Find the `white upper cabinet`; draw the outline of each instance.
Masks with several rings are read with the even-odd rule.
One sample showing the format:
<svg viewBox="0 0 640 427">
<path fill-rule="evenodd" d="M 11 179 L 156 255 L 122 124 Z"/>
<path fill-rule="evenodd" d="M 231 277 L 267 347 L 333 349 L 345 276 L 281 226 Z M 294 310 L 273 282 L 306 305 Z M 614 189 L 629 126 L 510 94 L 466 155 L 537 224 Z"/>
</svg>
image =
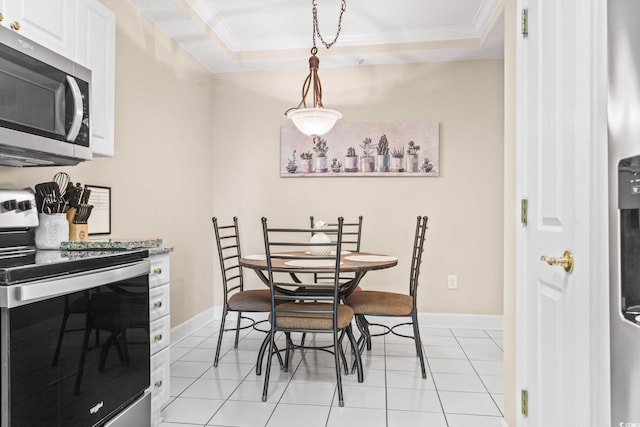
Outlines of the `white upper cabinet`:
<svg viewBox="0 0 640 427">
<path fill-rule="evenodd" d="M 0 8 L 3 18 L 0 24 L 13 29 L 28 38 L 68 58 L 73 58 L 75 53 L 74 37 L 75 33 L 75 0 L 0 0 Z"/>
<path fill-rule="evenodd" d="M 77 0 L 76 57 L 76 62 L 92 70 L 92 82 L 90 112 L 91 120 L 91 146 L 94 156 L 114 156 L 114 150 L 115 60 L 115 14 L 97 0 Z"/>
</svg>

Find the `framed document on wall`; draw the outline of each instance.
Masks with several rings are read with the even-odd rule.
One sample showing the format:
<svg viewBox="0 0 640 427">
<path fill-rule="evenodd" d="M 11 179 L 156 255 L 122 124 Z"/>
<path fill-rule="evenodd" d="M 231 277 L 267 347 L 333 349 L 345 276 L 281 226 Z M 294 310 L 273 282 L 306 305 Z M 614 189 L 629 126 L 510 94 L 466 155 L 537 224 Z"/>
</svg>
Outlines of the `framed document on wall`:
<svg viewBox="0 0 640 427">
<path fill-rule="evenodd" d="M 86 188 L 91 191 L 89 198 L 88 203 L 93 206 L 91 213 L 88 220 L 88 235 L 106 235 L 111 233 L 111 188 L 102 186 L 90 185 L 86 185 Z"/>
</svg>

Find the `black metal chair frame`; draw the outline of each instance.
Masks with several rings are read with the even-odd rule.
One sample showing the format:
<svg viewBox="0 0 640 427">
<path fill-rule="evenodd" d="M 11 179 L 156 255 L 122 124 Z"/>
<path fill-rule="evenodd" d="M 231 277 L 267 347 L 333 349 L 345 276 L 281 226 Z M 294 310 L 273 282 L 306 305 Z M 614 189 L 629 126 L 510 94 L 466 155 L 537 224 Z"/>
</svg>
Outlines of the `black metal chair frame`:
<svg viewBox="0 0 640 427">
<path fill-rule="evenodd" d="M 367 350 L 371 350 L 371 338 L 377 336 L 382 336 L 390 333 L 405 338 L 413 339 L 415 343 L 417 357 L 420 359 L 422 377 L 426 378 L 426 370 L 422 345 L 417 315 L 417 291 L 419 282 L 420 266 L 421 264 L 428 219 L 428 216 L 417 217 L 413 247 L 410 274 L 409 287 L 409 294 L 412 298 L 413 306 L 410 315 L 411 321 L 401 323 L 390 326 L 378 323 L 372 323 L 367 320 L 366 316 L 389 317 L 408 317 L 406 316 L 396 316 L 369 314 L 355 314 L 356 324 L 361 334 L 358 340 L 358 349 L 361 354 L 366 346 Z M 394 329 L 407 325 L 412 325 L 414 336 L 399 333 Z M 382 328 L 382 332 L 370 333 L 370 326 L 374 326 Z M 357 369 L 354 363 L 353 369 Z"/>
<path fill-rule="evenodd" d="M 225 329 L 226 318 L 229 311 L 236 311 L 229 308 L 228 301 L 231 294 L 244 291 L 244 284 L 243 269 L 239 262 L 242 256 L 241 251 L 238 218 L 234 216 L 232 225 L 219 226 L 217 217 L 212 218 L 218 252 L 222 278 L 224 301 L 221 321 L 213 367 L 217 367 L 221 348 L 222 340 L 224 332 L 235 331 L 234 349 L 238 347 L 239 337 L 240 331 L 250 328 L 267 333 L 270 331 L 261 329 L 257 325 L 267 322 L 266 320 L 256 321 L 253 318 L 243 315 L 243 311 L 237 311 L 236 327 Z M 241 327 L 242 320 L 246 320 L 250 323 Z M 230 285 L 232 281 L 237 281 L 237 284 Z"/>
<path fill-rule="evenodd" d="M 263 231 L 268 271 L 268 280 L 271 292 L 270 332 L 263 342 L 259 352 L 260 361 L 268 347 L 266 368 L 262 400 L 267 401 L 272 355 L 284 351 L 284 371 L 288 370 L 291 355 L 295 349 L 305 349 L 325 351 L 334 355 L 339 405 L 344 405 L 341 375 L 341 362 L 346 375 L 350 371 L 342 346 L 344 335 L 348 337 L 355 356 L 355 364 L 358 374 L 358 381 L 363 382 L 362 368 L 356 342 L 350 322 L 344 327 L 338 327 L 338 316 L 339 306 L 345 307 L 341 302 L 339 290 L 340 259 L 343 219 L 338 217 L 337 226 L 327 230 L 336 233 L 337 239 L 331 243 L 312 243 L 295 239 L 308 234 L 313 229 L 299 228 L 272 228 L 268 227 L 266 218 L 262 218 Z M 327 256 L 314 256 L 312 260 L 324 260 L 336 267 L 300 267 L 293 276 L 289 268 L 277 267 L 272 261 L 279 260 L 310 260 L 309 256 L 304 255 L 299 249 L 315 245 L 322 246 L 334 246 L 336 254 Z M 307 329 L 294 327 L 279 326 L 279 316 L 283 319 L 294 313 L 300 317 L 321 315 L 332 320 L 332 329 Z M 333 343 L 326 345 L 295 344 L 291 338 L 292 332 L 299 333 L 324 333 L 333 335 Z M 303 281 L 299 279 L 298 273 L 306 275 L 333 273 L 333 287 L 327 282 Z M 275 334 L 282 331 L 286 337 L 286 348 L 282 350 L 275 348 Z M 295 251 L 299 256 L 285 250 Z"/>
</svg>

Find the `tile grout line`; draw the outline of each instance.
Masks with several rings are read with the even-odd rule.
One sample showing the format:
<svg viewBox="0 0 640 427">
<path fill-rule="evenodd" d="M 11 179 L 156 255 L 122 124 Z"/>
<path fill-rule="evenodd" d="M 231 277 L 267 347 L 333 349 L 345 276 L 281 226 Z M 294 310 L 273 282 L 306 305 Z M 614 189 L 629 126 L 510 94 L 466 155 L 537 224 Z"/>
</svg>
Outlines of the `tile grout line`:
<svg viewBox="0 0 640 427">
<path fill-rule="evenodd" d="M 500 407 L 495 400 L 492 394 L 489 390 L 476 368 L 472 362 L 464 348 L 459 341 L 457 335 L 456 337 L 454 333 L 454 338 L 460 347 L 468 361 L 475 373 L 478 378 L 488 394 L 491 400 L 494 404 L 499 412 L 501 417 L 505 417 Z M 487 332 L 483 330 L 484 333 L 491 338 Z M 482 414 L 475 414 L 476 416 L 480 416 Z M 498 345 L 492 340 L 496 346 Z M 465 337 L 460 337 L 463 338 Z"/>
</svg>

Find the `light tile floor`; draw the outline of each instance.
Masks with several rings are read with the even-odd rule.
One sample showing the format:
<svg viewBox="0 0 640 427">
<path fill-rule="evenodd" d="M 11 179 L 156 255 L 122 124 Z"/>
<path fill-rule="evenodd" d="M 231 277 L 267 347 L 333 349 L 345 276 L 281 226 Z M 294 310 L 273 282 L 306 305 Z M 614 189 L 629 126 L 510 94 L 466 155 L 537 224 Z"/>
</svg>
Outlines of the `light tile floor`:
<svg viewBox="0 0 640 427">
<path fill-rule="evenodd" d="M 296 352 L 289 372 L 282 372 L 274 359 L 267 403 L 261 401 L 264 376 L 257 376 L 254 367 L 256 354 L 265 334 L 250 329 L 243 331 L 238 349 L 233 349 L 232 333 L 225 334 L 218 368 L 212 368 L 219 323 L 213 322 L 171 346 L 171 401 L 163 410 L 164 421 L 160 427 L 212 426 L 239 427 L 286 427 L 290 426 L 321 427 L 396 427 L 419 426 L 442 427 L 499 427 L 503 412 L 503 355 L 502 330 L 455 329 L 422 327 L 421 331 L 428 369 L 428 379 L 422 379 L 412 340 L 390 335 L 374 338 L 372 350 L 363 355 L 365 382 L 359 384 L 355 375 L 343 375 L 344 407 L 338 407 L 333 356 L 319 351 Z M 319 342 L 327 338 L 318 336 L 314 338 Z"/>
</svg>

